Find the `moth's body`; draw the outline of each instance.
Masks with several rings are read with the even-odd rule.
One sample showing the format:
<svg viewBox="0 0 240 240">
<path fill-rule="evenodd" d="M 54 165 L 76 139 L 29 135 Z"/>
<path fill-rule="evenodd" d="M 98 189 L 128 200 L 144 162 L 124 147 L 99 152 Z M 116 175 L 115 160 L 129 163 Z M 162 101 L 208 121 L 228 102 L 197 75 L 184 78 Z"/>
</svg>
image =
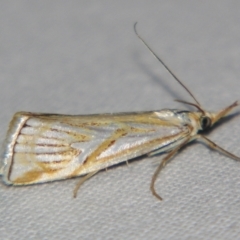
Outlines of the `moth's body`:
<svg viewBox="0 0 240 240">
<path fill-rule="evenodd" d="M 92 115 L 79 115 L 74 116 L 68 115 L 36 114 L 37 113 L 20 112 L 15 114 L 10 124 L 5 144 L 3 175 L 4 183 L 16 185 L 23 185 L 65 179 L 90 173 L 145 154 L 151 154 L 169 151 L 184 141 L 186 137 L 193 136 L 201 129 L 199 121 L 199 112 L 192 112 L 177 110 L 169 110 L 165 110 L 148 112 Z"/>
<path fill-rule="evenodd" d="M 168 109 L 157 111 L 133 113 L 108 114 L 90 115 L 81 115 L 77 116 L 45 114 L 22 112 L 16 113 L 11 121 L 5 142 L 3 158 L 3 166 L 0 171 L 6 184 L 19 185 L 25 185 L 59 180 L 84 175 L 74 191 L 74 196 L 76 196 L 77 190 L 82 183 L 100 170 L 145 154 L 152 155 L 164 152 L 169 152 L 164 158 L 154 173 L 151 184 L 151 190 L 154 196 L 161 200 L 161 198 L 156 192 L 154 186 L 157 176 L 160 171 L 166 164 L 184 145 L 193 140 L 200 140 L 211 148 L 220 152 L 235 160 L 240 160 L 240 158 L 230 153 L 218 146 L 210 140 L 198 132 L 212 127 L 218 121 L 225 116 L 235 107 L 240 104 L 236 102 L 216 113 L 208 112 L 203 109 L 200 104 L 194 96 L 155 53 L 151 49 L 137 33 L 135 23 L 134 27 L 135 33 L 151 52 L 174 78 L 189 94 L 193 99 L 195 103 L 179 101 L 193 106 L 197 108 L 198 112 L 192 112 L 181 110 L 172 110 Z"/>
</svg>

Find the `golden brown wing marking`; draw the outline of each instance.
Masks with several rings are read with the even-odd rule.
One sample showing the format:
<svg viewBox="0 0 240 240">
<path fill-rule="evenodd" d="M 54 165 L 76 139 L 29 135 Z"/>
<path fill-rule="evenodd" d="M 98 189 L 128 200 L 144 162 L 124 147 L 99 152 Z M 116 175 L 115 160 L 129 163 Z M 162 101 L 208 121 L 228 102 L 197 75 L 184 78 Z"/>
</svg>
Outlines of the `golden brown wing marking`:
<svg viewBox="0 0 240 240">
<path fill-rule="evenodd" d="M 63 132 L 66 134 L 71 135 L 70 139 L 58 138 L 53 136 L 49 137 L 44 136 L 46 132 L 50 131 L 61 132 L 57 129 L 52 128 L 51 124 L 44 124 L 44 126 L 39 127 L 35 129 L 33 127 L 33 133 L 31 133 L 31 128 L 27 133 L 20 132 L 13 150 L 13 159 L 10 170 L 9 175 L 9 179 L 13 182 L 17 184 L 25 184 L 37 182 L 44 175 L 53 174 L 66 168 L 70 164 L 73 159 L 81 153 L 81 150 L 71 147 L 71 142 L 73 141 L 86 140 L 86 136 L 77 133 L 75 134 L 71 132 Z M 13 166 L 26 168 L 25 172 L 15 178 L 11 175 Z M 26 124 L 23 126 L 28 127 L 28 125 Z"/>
</svg>

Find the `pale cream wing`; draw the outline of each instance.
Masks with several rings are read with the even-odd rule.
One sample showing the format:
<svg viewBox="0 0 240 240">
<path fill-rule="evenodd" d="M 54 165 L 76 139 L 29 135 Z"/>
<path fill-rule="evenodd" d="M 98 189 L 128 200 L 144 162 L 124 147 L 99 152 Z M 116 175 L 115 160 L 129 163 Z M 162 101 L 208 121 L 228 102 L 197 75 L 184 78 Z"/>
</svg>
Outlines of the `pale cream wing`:
<svg viewBox="0 0 240 240">
<path fill-rule="evenodd" d="M 5 183 L 19 185 L 30 184 L 50 181 L 68 178 L 81 175 L 101 169 L 153 151 L 159 149 L 163 151 L 169 150 L 177 144 L 183 141 L 189 133 L 189 129 L 180 127 L 177 123 L 168 123 L 161 119 L 152 112 L 125 114 L 118 114 L 79 116 L 73 116 L 38 114 L 26 113 L 22 112 L 16 114 L 11 122 L 6 141 L 4 156 L 4 167 L 3 174 Z"/>
</svg>

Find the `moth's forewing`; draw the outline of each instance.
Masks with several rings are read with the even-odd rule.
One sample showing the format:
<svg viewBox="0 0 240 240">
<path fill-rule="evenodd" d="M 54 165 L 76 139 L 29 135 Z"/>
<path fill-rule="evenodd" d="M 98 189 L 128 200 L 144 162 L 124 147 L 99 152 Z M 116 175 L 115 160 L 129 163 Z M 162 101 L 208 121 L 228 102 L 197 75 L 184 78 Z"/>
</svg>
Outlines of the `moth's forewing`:
<svg viewBox="0 0 240 240">
<path fill-rule="evenodd" d="M 5 143 L 4 162 L 3 176 L 4 180 L 7 184 L 21 185 L 52 181 L 74 177 L 105 168 L 127 160 L 153 151 L 159 149 L 163 151 L 169 150 L 184 140 L 189 133 L 189 129 L 180 125 L 180 123 L 176 122 L 165 121 L 164 116 L 167 114 L 163 111 L 153 112 L 131 113 L 75 116 L 65 115 L 38 114 L 23 112 L 16 113 L 13 118 L 10 124 Z"/>
</svg>

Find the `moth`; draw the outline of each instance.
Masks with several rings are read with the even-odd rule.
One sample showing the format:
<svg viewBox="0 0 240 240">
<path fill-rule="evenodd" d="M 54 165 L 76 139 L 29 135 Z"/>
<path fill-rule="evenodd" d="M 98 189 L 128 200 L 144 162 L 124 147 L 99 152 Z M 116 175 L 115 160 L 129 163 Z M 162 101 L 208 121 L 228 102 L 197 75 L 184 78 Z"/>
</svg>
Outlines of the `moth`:
<svg viewBox="0 0 240 240">
<path fill-rule="evenodd" d="M 161 153 L 167 153 L 156 170 L 152 178 L 150 188 L 154 196 L 162 200 L 159 194 L 155 191 L 154 184 L 159 173 L 166 164 L 183 146 L 192 141 L 197 140 L 205 144 L 212 149 L 217 151 L 235 160 L 240 160 L 240 158 L 218 146 L 202 134 L 202 131 L 208 129 L 225 116 L 229 114 L 239 103 L 235 102 L 222 110 L 218 112 L 210 112 L 205 110 L 193 95 L 187 88 L 152 50 L 136 31 L 136 23 L 134 29 L 137 36 L 143 43 L 182 87 L 188 92 L 195 102 L 195 104 L 180 100 L 176 100 L 183 103 L 194 106 L 197 110 L 191 111 L 172 109 L 165 109 L 156 111 L 109 114 L 81 115 L 67 115 L 32 113 L 30 112 L 19 112 L 14 115 L 10 123 L 4 146 L 2 174 L 4 183 L 10 185 L 27 185 L 48 182 L 82 176 L 74 191 L 74 197 L 82 183 L 100 171 L 109 167 L 129 160 L 144 155 L 152 156 Z"/>
</svg>

